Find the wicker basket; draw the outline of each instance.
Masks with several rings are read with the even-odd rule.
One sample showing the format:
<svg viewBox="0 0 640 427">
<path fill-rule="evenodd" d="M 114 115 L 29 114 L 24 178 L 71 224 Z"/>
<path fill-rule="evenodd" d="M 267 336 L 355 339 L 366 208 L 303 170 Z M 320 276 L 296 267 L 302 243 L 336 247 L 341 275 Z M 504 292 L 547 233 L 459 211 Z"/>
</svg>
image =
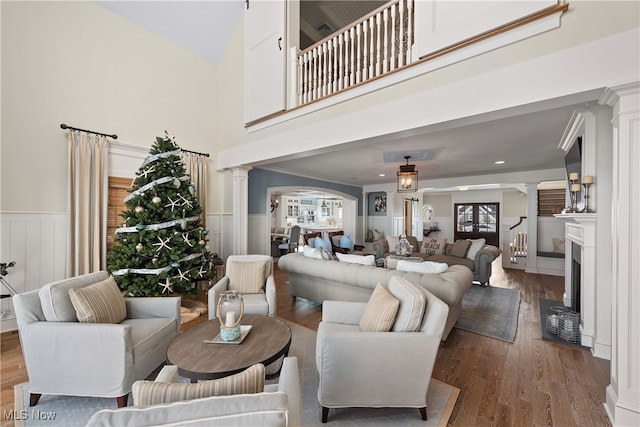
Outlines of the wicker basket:
<svg viewBox="0 0 640 427">
<path fill-rule="evenodd" d="M 559 315 L 559 320 L 558 337 L 563 340 L 569 342 L 579 344 L 581 343 L 580 333 L 579 329 L 580 323 L 580 314 L 574 311 L 569 310 Z"/>
</svg>

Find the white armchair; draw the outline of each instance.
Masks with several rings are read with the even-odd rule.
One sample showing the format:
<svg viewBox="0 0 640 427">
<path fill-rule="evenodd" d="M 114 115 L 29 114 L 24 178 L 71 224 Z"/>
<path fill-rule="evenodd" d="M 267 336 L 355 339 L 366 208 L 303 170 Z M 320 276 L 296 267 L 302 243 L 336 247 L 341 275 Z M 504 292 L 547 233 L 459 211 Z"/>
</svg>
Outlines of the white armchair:
<svg viewBox="0 0 640 427">
<path fill-rule="evenodd" d="M 225 276 L 216 283 L 208 292 L 209 319 L 215 319 L 217 316 L 217 305 L 220 294 L 232 288 L 239 289 L 231 284 L 240 281 L 245 282 L 252 279 L 251 274 L 247 274 L 248 269 L 255 273 L 256 265 L 264 264 L 263 277 L 260 278 L 262 285 L 260 291 L 256 293 L 250 293 L 242 292 L 246 315 L 247 314 L 267 315 L 275 318 L 276 310 L 276 292 L 275 281 L 273 275 L 273 257 L 266 255 L 233 255 L 228 257 L 225 269 Z M 247 268 L 242 268 L 246 265 Z"/>
<path fill-rule="evenodd" d="M 322 423 L 327 421 L 329 408 L 352 407 L 396 407 L 419 408 L 422 418 L 426 421 L 426 396 L 448 313 L 449 306 L 424 289 L 427 298 L 426 309 L 418 332 L 361 332 L 359 324 L 367 304 L 359 302 L 327 301 L 323 302 L 322 321 L 318 327 L 316 347 L 316 362 L 319 373 L 318 399 L 322 409 Z M 376 382 L 377 386 L 372 386 L 372 381 Z"/>
<path fill-rule="evenodd" d="M 106 397 L 115 397 L 119 406 L 126 406 L 127 398 L 134 381 L 145 378 L 166 360 L 166 351 L 169 344 L 180 332 L 180 298 L 169 297 L 147 298 L 125 298 L 126 319 L 117 324 L 105 323 L 79 323 L 68 293 L 69 289 L 84 287 L 107 279 L 109 275 L 105 270 L 48 284 L 40 289 L 19 294 L 13 297 L 21 345 L 29 378 L 30 406 L 35 406 L 42 394 Z"/>
</svg>

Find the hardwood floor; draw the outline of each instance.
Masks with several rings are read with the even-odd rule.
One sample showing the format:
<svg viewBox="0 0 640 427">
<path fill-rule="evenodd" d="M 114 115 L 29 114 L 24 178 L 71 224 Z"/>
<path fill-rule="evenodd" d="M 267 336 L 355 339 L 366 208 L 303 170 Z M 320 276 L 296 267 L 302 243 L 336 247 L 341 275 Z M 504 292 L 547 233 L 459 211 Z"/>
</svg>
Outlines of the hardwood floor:
<svg viewBox="0 0 640 427">
<path fill-rule="evenodd" d="M 492 286 L 518 289 L 522 292 L 517 333 L 513 344 L 456 329 L 451 333 L 444 347 L 440 349 L 433 377 L 459 388 L 461 392 L 449 422 L 449 426 L 611 426 L 604 410 L 605 389 L 609 382 L 609 361 L 592 357 L 589 350 L 542 340 L 539 319 L 538 298 L 561 300 L 564 287 L 564 278 L 524 273 L 520 270 L 502 269 L 500 257 L 493 264 Z M 2 412 L 13 409 L 13 386 L 28 381 L 17 333 L 4 333 L 1 337 L 0 399 Z M 321 305 L 298 297 L 295 301 L 289 295 L 287 285 L 287 273 L 276 268 L 275 275 L 277 286 L 277 315 L 316 331 L 321 318 Z M 13 425 L 3 417 L 1 426 Z M 197 324 L 197 320 L 189 323 L 187 328 Z"/>
</svg>

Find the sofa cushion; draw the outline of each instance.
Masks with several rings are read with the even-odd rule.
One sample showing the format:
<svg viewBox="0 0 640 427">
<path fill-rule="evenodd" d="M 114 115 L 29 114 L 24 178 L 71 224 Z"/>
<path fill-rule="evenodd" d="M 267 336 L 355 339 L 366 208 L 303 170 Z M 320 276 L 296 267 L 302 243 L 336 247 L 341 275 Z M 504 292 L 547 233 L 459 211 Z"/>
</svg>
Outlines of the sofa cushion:
<svg viewBox="0 0 640 427">
<path fill-rule="evenodd" d="M 396 247 L 399 242 L 400 239 L 399 236 L 387 236 L 386 239 L 388 243 L 389 251 L 390 252 L 395 252 Z"/>
<path fill-rule="evenodd" d="M 176 319 L 172 318 L 140 318 L 138 319 L 125 319 L 121 324 L 131 326 L 131 336 L 134 362 L 143 359 L 145 355 L 155 350 L 159 344 L 166 340 L 175 336 L 176 332 Z"/>
<path fill-rule="evenodd" d="M 440 274 L 445 272 L 448 268 L 448 263 L 433 262 L 435 261 L 414 262 L 399 260 L 396 269 L 401 271 L 421 273 L 422 274 Z"/>
<path fill-rule="evenodd" d="M 106 271 L 101 271 L 58 281 L 44 285 L 39 291 L 39 296 L 42 308 L 46 321 L 73 322 L 77 321 L 76 313 L 69 295 L 69 289 L 83 287 L 105 279 L 109 276 Z"/>
<path fill-rule="evenodd" d="M 251 294 L 259 293 L 263 292 L 263 287 L 265 283 L 265 277 L 266 261 L 261 261 L 257 262 L 232 262 L 228 269 L 227 274 L 230 280 L 228 289 L 237 291 L 244 294 L 246 293 Z"/>
<path fill-rule="evenodd" d="M 325 249 L 325 248 L 321 248 L 319 249 L 322 257 L 322 259 L 327 260 L 337 260 L 337 259 L 332 252 Z"/>
<path fill-rule="evenodd" d="M 167 383 L 151 381 L 137 381 L 133 384 L 132 391 L 134 406 L 152 405 L 217 396 L 260 393 L 264 390 L 265 368 L 263 364 L 256 364 L 241 372 L 224 378 L 196 383 Z"/>
<path fill-rule="evenodd" d="M 79 322 L 84 323 L 107 323 L 118 324 L 126 318 L 127 314 L 124 298 L 114 278 L 111 276 L 104 280 L 85 287 L 69 289 L 69 297 L 76 312 L 76 316 Z"/>
<path fill-rule="evenodd" d="M 348 249 L 352 250 L 354 246 L 354 242 L 353 241 L 349 235 L 342 235 L 339 242 L 339 247 Z"/>
<path fill-rule="evenodd" d="M 471 244 L 468 251 L 466 256 L 470 259 L 475 259 L 476 254 L 485 246 L 486 240 L 487 239 L 481 238 L 479 239 L 468 239 L 471 243 Z"/>
<path fill-rule="evenodd" d="M 309 257 L 319 259 L 323 259 L 323 256 L 320 249 L 313 248 L 307 245 L 304 245 L 303 250 L 303 254 L 305 257 Z"/>
<path fill-rule="evenodd" d="M 359 324 L 361 330 L 367 332 L 386 332 L 390 331 L 395 321 L 397 312 L 399 307 L 399 300 L 392 295 L 381 283 L 378 283 L 371 296 Z"/>
<path fill-rule="evenodd" d="M 316 237 L 314 241 L 314 247 L 320 249 L 318 248 L 323 248 L 329 251 L 332 251 L 332 247 L 331 243 L 327 237 L 327 239 L 319 237 Z"/>
<path fill-rule="evenodd" d="M 458 257 L 465 258 L 469 249 L 471 242 L 467 240 L 458 240 L 451 246 L 450 251 L 447 255 L 450 255 Z"/>
<path fill-rule="evenodd" d="M 463 258 L 449 255 L 434 255 L 427 258 L 428 262 L 429 261 L 448 264 L 449 266 L 456 265 L 461 265 L 465 266 L 471 270 L 472 272 L 475 271 L 475 264 L 474 260 L 464 257 Z"/>
<path fill-rule="evenodd" d="M 284 392 L 248 394 L 212 397 L 143 407 L 133 406 L 117 409 L 104 409 L 93 415 L 87 424 L 94 427 L 164 425 L 187 425 L 212 427 L 225 426 L 265 426 L 286 427 L 289 416 L 288 395 Z"/>
<path fill-rule="evenodd" d="M 443 254 L 445 245 L 447 241 L 446 237 L 443 239 L 439 239 L 429 238 L 425 237 L 422 242 L 420 252 L 425 253 L 429 255 Z"/>
<path fill-rule="evenodd" d="M 362 255 L 348 254 L 336 253 L 337 260 L 341 262 L 358 264 L 370 266 L 375 266 L 375 255 Z"/>
<path fill-rule="evenodd" d="M 425 293 L 420 286 L 412 283 L 401 277 L 393 276 L 389 282 L 389 291 L 400 301 L 397 315 L 392 328 L 393 332 L 416 332 L 420 329 L 427 302 Z"/>
</svg>

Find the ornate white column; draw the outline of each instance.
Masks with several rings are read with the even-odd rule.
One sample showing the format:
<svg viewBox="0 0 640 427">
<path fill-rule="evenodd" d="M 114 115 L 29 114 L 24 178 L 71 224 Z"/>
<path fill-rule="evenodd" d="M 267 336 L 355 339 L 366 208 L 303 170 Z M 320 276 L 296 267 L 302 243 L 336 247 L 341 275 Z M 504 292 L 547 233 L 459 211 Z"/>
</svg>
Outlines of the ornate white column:
<svg viewBox="0 0 640 427">
<path fill-rule="evenodd" d="M 243 255 L 247 254 L 248 234 L 248 172 L 252 167 L 239 166 L 232 168 L 233 190 L 233 217 L 232 221 L 233 227 L 233 255 Z"/>
<path fill-rule="evenodd" d="M 612 322 L 611 373 L 610 384 L 607 388 L 605 408 L 613 426 L 640 426 L 640 264 L 638 260 L 640 249 L 640 170 L 640 82 L 636 82 L 607 89 L 598 102 L 613 106 L 613 174 L 612 209 L 612 233 L 611 237 L 612 265 L 611 287 L 612 291 Z"/>
</svg>

